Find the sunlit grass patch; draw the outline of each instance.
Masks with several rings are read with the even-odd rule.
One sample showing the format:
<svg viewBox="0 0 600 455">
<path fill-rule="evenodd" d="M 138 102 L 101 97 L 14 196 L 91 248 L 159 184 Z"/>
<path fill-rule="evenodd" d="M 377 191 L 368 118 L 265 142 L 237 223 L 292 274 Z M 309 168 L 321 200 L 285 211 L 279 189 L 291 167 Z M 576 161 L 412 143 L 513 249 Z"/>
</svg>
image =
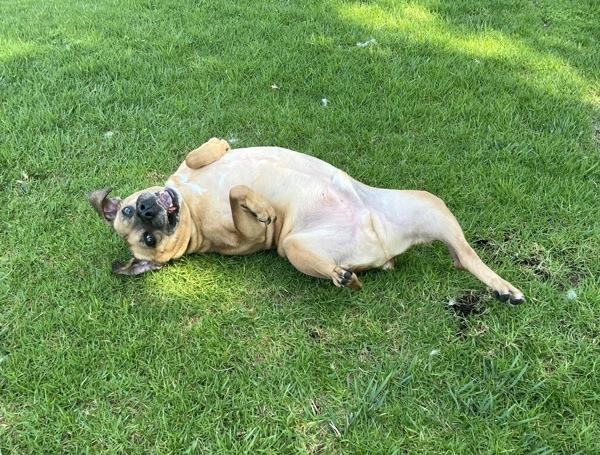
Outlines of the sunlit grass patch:
<svg viewBox="0 0 600 455">
<path fill-rule="evenodd" d="M 19 40 L 11 39 L 7 39 L 5 36 L 0 39 L 0 61 L 10 60 L 10 59 L 19 57 L 20 56 L 26 56 L 40 49 L 38 45 L 37 47 L 34 43 L 28 42 L 24 42 Z"/>
</svg>

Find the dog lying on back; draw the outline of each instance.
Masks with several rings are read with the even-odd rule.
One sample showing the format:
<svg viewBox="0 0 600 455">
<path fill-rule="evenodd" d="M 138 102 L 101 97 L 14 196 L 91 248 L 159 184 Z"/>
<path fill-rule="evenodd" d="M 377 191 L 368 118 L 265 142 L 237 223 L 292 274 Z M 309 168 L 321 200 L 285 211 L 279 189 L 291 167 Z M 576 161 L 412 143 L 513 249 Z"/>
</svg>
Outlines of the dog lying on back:
<svg viewBox="0 0 600 455">
<path fill-rule="evenodd" d="M 332 280 L 335 285 L 360 290 L 362 285 L 355 273 L 374 268 L 394 268 L 394 258 L 414 245 L 440 241 L 447 246 L 457 268 L 468 271 L 492 289 L 497 299 L 515 304 L 524 303 L 523 293 L 487 267 L 468 244 L 457 221 L 442 200 L 424 191 L 378 189 L 358 182 L 342 171 L 316 158 L 279 147 L 255 147 L 230 150 L 227 141 L 213 138 L 189 154 L 164 187 L 152 187 L 125 198 L 108 198 L 111 188 L 89 192 L 88 199 L 104 221 L 127 243 L 133 256 L 126 264 L 113 262 L 113 271 L 118 274 L 135 275 L 160 268 L 169 261 L 190 253 L 216 252 L 228 255 L 246 255 L 260 250 L 275 249 L 300 271 L 311 276 Z"/>
</svg>

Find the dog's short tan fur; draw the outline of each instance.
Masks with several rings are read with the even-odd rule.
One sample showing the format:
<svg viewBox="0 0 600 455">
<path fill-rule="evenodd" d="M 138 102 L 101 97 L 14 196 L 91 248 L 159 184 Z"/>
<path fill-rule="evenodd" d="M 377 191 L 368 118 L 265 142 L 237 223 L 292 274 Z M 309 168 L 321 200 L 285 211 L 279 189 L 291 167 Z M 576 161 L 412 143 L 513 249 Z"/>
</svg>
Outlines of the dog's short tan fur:
<svg viewBox="0 0 600 455">
<path fill-rule="evenodd" d="M 394 268 L 394 258 L 414 245 L 439 240 L 448 246 L 456 267 L 468 271 L 491 288 L 498 299 L 516 304 L 525 301 L 522 293 L 486 266 L 468 244 L 456 219 L 440 199 L 424 191 L 393 190 L 370 187 L 355 180 L 342 171 L 318 159 L 279 147 L 258 147 L 230 150 L 226 141 L 214 138 L 188 154 L 185 161 L 162 187 L 152 187 L 123 199 L 107 197 L 111 188 L 89 192 L 88 199 L 101 216 L 127 243 L 134 257 L 127 264 L 113 263 L 113 271 L 122 274 L 135 274 L 157 269 L 169 261 L 190 253 L 215 252 L 230 255 L 241 255 L 274 248 L 300 271 L 315 277 L 330 279 L 337 285 L 359 290 L 362 286 L 355 273 L 372 268 Z"/>
</svg>

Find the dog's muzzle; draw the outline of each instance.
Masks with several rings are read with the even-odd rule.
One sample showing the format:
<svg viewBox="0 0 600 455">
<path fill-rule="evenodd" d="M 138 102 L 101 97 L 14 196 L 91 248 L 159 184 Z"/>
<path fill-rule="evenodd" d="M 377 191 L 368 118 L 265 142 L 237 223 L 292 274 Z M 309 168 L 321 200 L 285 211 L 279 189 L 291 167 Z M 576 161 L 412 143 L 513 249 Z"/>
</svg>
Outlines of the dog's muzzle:
<svg viewBox="0 0 600 455">
<path fill-rule="evenodd" d="M 136 211 L 137 215 L 145 225 L 151 226 L 155 229 L 163 229 L 167 228 L 167 233 L 172 233 L 175 229 L 179 221 L 180 197 L 178 193 L 169 187 L 163 190 L 155 193 L 144 193 L 139 196 L 136 205 Z"/>
</svg>

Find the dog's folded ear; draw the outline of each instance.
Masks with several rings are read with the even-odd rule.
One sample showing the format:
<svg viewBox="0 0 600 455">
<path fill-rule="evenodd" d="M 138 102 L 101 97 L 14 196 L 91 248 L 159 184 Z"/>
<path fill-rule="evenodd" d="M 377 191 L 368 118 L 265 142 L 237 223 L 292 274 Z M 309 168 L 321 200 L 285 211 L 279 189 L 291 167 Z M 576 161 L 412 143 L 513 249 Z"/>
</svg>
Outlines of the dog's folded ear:
<svg viewBox="0 0 600 455">
<path fill-rule="evenodd" d="M 159 270 L 162 266 L 151 261 L 143 260 L 139 260 L 134 257 L 124 264 L 119 261 L 114 261 L 112 264 L 112 269 L 113 273 L 123 275 L 138 275 L 150 271 Z"/>
<path fill-rule="evenodd" d="M 90 203 L 98 213 L 103 220 L 110 226 L 113 227 L 113 223 L 117 215 L 121 198 L 107 198 L 107 196 L 112 190 L 111 186 L 103 189 L 89 192 L 87 196 Z"/>
</svg>

